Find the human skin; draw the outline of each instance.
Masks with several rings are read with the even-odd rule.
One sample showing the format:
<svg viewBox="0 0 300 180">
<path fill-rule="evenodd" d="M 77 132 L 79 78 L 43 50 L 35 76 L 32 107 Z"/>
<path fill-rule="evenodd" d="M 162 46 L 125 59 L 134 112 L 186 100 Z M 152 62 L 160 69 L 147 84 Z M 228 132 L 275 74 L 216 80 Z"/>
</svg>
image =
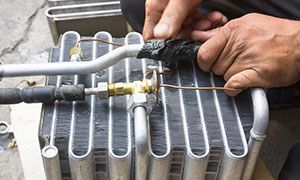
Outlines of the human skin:
<svg viewBox="0 0 300 180">
<path fill-rule="evenodd" d="M 198 52 L 198 63 L 201 69 L 205 71 L 211 71 L 215 74 L 223 76 L 226 82 L 225 87 L 228 88 L 241 89 L 237 91 L 226 91 L 231 96 L 235 96 L 243 89 L 251 87 L 262 87 L 267 88 L 288 86 L 295 83 L 300 80 L 300 21 L 293 21 L 255 13 L 251 13 L 237 19 L 230 21 L 223 26 L 216 29 L 205 32 L 192 32 L 192 37 L 198 39 L 203 39 L 207 38 L 207 40 L 200 48 Z"/>
<path fill-rule="evenodd" d="M 189 37 L 205 42 L 200 48 L 198 52 L 198 63 L 201 69 L 205 71 L 211 71 L 215 74 L 223 76 L 226 82 L 225 87 L 239 89 L 236 91 L 225 91 L 228 95 L 233 96 L 237 95 L 242 90 L 251 87 L 262 87 L 266 88 L 288 86 L 300 80 L 300 21 L 295 21 L 277 18 L 265 15 L 253 13 L 244 16 L 227 22 L 227 18 L 218 12 L 212 12 L 217 15 L 202 16 L 196 13 L 195 9 L 201 1 L 195 0 L 146 0 L 146 16 L 143 34 L 145 39 L 156 38 L 167 38 L 179 36 L 183 30 L 190 29 L 189 33 Z M 213 30 L 215 24 L 224 25 Z"/>
<path fill-rule="evenodd" d="M 146 0 L 145 8 L 146 12 L 145 17 L 145 22 L 143 30 L 143 35 L 145 40 L 148 40 L 152 38 L 163 39 L 180 36 L 182 35 L 182 31 L 192 30 L 196 29 L 204 31 L 204 30 L 208 30 L 220 25 L 224 25 L 228 20 L 224 15 L 219 12 L 214 11 L 205 16 L 197 11 L 197 7 L 203 0 Z"/>
</svg>

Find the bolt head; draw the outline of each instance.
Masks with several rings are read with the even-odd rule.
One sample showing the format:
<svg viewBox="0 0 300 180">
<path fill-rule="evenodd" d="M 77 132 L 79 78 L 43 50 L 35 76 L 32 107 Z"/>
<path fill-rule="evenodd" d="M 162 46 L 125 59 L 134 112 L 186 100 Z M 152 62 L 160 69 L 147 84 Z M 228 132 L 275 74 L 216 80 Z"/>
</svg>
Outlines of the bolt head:
<svg viewBox="0 0 300 180">
<path fill-rule="evenodd" d="M 109 97 L 108 87 L 108 83 L 106 82 L 99 82 L 98 85 L 98 90 L 99 98 L 102 99 L 108 99 Z"/>
<path fill-rule="evenodd" d="M 144 93 L 136 93 L 132 95 L 131 95 L 127 102 L 127 109 L 129 113 L 133 116 L 134 109 L 139 106 L 141 106 L 145 108 L 148 115 L 152 110 L 152 104 L 149 95 Z"/>
</svg>

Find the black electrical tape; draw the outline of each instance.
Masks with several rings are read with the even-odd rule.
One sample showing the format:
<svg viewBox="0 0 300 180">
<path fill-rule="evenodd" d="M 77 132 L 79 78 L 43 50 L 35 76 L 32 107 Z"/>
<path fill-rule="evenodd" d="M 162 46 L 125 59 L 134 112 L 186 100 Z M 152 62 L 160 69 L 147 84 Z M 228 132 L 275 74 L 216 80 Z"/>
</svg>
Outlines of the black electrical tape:
<svg viewBox="0 0 300 180">
<path fill-rule="evenodd" d="M 50 86 L 36 87 L 27 87 L 22 89 L 14 88 L 4 88 L 0 89 L 0 104 L 16 104 L 21 102 L 32 103 L 52 103 L 56 101 L 56 100 L 61 101 L 81 101 L 85 100 L 84 85 L 64 85 L 61 87 Z"/>
<path fill-rule="evenodd" d="M 55 95 L 56 100 L 73 101 L 81 101 L 85 100 L 84 85 L 80 84 L 78 85 L 63 85 L 62 87 L 56 88 Z"/>
<path fill-rule="evenodd" d="M 20 95 L 23 102 L 30 103 L 37 103 L 42 102 L 47 103 L 54 102 L 55 100 L 54 94 L 55 86 L 45 86 L 43 87 L 27 87 L 20 90 Z"/>
<path fill-rule="evenodd" d="M 165 66 L 172 68 L 176 65 L 177 62 L 185 60 L 197 60 L 197 57 L 198 51 L 201 45 L 201 42 L 193 40 L 182 40 L 178 39 L 168 40 L 158 40 L 154 39 L 146 42 L 143 47 L 138 53 L 137 58 L 147 58 L 156 60 L 163 61 Z"/>
<path fill-rule="evenodd" d="M 22 102 L 22 100 L 20 96 L 20 89 L 14 88 L 1 88 L 0 91 L 0 104 L 16 104 Z"/>
</svg>

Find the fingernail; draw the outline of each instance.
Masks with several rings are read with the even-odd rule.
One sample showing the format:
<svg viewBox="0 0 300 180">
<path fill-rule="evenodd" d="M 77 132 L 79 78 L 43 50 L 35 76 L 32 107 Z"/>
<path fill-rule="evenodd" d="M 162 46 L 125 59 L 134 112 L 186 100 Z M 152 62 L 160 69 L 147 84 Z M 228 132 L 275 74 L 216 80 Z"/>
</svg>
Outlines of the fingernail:
<svg viewBox="0 0 300 180">
<path fill-rule="evenodd" d="M 157 25 L 154 29 L 154 34 L 155 38 L 168 38 L 169 36 L 169 30 L 170 28 L 168 24 L 166 23 L 161 23 Z"/>
</svg>

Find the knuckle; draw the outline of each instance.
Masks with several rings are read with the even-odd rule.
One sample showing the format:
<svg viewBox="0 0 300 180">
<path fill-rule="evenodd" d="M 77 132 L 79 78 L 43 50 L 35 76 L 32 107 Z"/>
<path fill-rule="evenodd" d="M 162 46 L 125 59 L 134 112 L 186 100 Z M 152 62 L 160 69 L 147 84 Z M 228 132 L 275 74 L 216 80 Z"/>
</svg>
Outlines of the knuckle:
<svg viewBox="0 0 300 180">
<path fill-rule="evenodd" d="M 261 15 L 258 13 L 249 13 L 245 15 L 240 18 L 249 19 L 251 19 L 256 18 L 258 18 L 256 17 Z"/>
<path fill-rule="evenodd" d="M 209 62 L 206 56 L 206 51 L 204 46 L 200 48 L 198 52 L 198 64 L 201 69 L 206 72 L 208 72 L 210 70 L 208 65 L 209 63 Z"/>
<path fill-rule="evenodd" d="M 230 21 L 226 24 L 224 25 L 226 26 L 224 26 L 226 30 L 231 31 L 233 31 L 237 29 L 240 25 L 240 20 L 239 19 L 235 19 Z"/>
</svg>

